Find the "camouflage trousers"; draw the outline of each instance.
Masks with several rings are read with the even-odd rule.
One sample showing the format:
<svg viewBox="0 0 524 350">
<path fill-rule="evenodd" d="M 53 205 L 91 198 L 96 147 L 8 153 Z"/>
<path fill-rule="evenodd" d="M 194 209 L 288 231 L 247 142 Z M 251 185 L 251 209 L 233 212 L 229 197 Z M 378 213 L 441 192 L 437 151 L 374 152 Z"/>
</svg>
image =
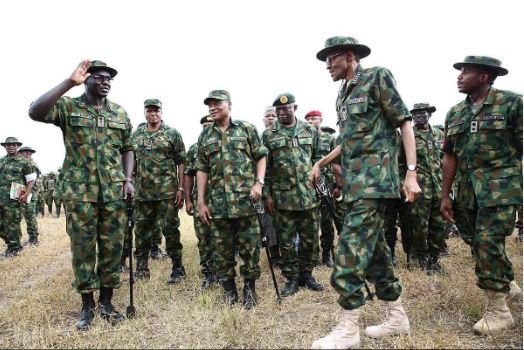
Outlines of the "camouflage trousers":
<svg viewBox="0 0 524 350">
<path fill-rule="evenodd" d="M 21 205 L 21 211 L 27 225 L 27 232 L 29 236 L 32 236 L 37 237 L 38 235 L 38 227 L 36 217 L 36 200 L 32 200 L 28 203 L 24 204 Z"/>
<path fill-rule="evenodd" d="M 155 248 L 160 248 L 160 247 L 162 243 L 162 237 L 163 233 L 162 226 L 157 222 L 152 232 L 152 236 L 151 240 L 152 244 L 152 249 Z"/>
<path fill-rule="evenodd" d="M 276 229 L 279 240 L 279 246 L 282 259 L 282 273 L 287 279 L 299 277 L 299 273 L 306 272 L 312 272 L 317 263 L 318 257 L 319 227 L 319 208 L 315 208 L 307 210 L 299 211 L 276 210 L 274 217 Z M 298 253 L 295 250 L 295 240 L 298 234 L 300 243 Z"/>
<path fill-rule="evenodd" d="M 52 213 L 52 207 L 53 201 L 55 204 L 55 209 L 57 213 L 60 209 L 63 203 L 63 200 L 53 196 L 52 194 L 47 194 L 45 200 L 48 207 L 48 211 L 51 215 Z"/>
<path fill-rule="evenodd" d="M 71 241 L 72 263 L 75 279 L 72 286 L 80 293 L 88 293 L 101 287 L 120 288 L 120 261 L 126 223 L 125 200 L 118 200 L 105 203 L 100 203 L 69 201 L 65 201 L 66 215 L 66 229 Z"/>
<path fill-rule="evenodd" d="M 390 250 L 386 242 L 384 232 L 384 212 L 389 199 L 362 199 L 350 203 L 344 219 L 343 229 L 339 237 L 335 261 L 335 266 L 331 278 L 331 284 L 339 295 L 338 303 L 345 309 L 355 309 L 365 304 L 365 299 L 362 290 L 366 279 L 375 285 L 377 297 L 382 300 L 393 301 L 401 295 L 401 287 L 397 278 L 395 277 Z"/>
<path fill-rule="evenodd" d="M 344 218 L 346 211 L 347 213 L 348 206 L 348 202 L 347 204 L 343 199 L 335 201 L 336 210 L 336 214 L 339 219 L 339 225 L 336 224 L 338 223 L 335 223 L 335 227 L 339 236 L 342 231 Z"/>
<path fill-rule="evenodd" d="M 179 227 L 180 227 L 180 220 L 178 216 L 178 209 L 176 208 L 174 198 L 155 201 L 135 201 L 135 231 L 134 229 L 136 247 L 135 252 L 136 259 L 148 257 L 152 246 L 153 233 L 156 227 L 160 227 L 166 239 L 166 249 L 167 253 L 173 261 L 182 262 L 182 251 L 183 247 L 181 243 Z"/>
<path fill-rule="evenodd" d="M 386 242 L 390 248 L 396 246 L 398 227 L 401 231 L 401 239 L 403 250 L 405 254 L 410 254 L 412 246 L 413 234 L 411 211 L 412 204 L 407 203 L 402 199 L 389 199 L 386 203 L 386 207 L 384 217 L 384 229 Z"/>
<path fill-rule="evenodd" d="M 220 219 L 212 219 L 210 227 L 211 237 L 211 243 L 213 251 L 214 267 L 217 278 L 222 281 L 236 277 L 235 265 L 236 267 L 235 250 L 238 249 L 238 253 L 243 262 L 240 268 L 240 275 L 245 279 L 259 279 L 261 272 L 259 264 L 260 254 L 260 228 L 255 215 L 240 218 Z"/>
<path fill-rule="evenodd" d="M 4 205 L 0 205 L 0 238 L 2 238 L 7 245 L 7 249 L 12 250 L 17 250 L 21 248 L 20 240 L 21 236 L 21 213 L 20 204 L 15 201 L 11 201 Z"/>
<path fill-rule="evenodd" d="M 199 218 L 198 212 L 196 209 L 193 213 L 193 220 L 195 233 L 198 241 L 197 245 L 199 253 L 199 263 L 202 274 L 205 274 L 210 272 L 214 272 L 214 250 L 212 244 L 212 238 L 211 233 L 210 226 L 206 225 L 201 222 Z M 193 207 L 196 208 L 198 207 L 195 202 Z"/>
<path fill-rule="evenodd" d="M 454 217 L 461 236 L 466 243 L 471 246 L 475 259 L 475 271 L 477 278 L 477 285 L 482 289 L 488 289 L 496 291 L 509 292 L 509 282 L 515 279 L 512 264 L 507 255 L 505 249 L 505 238 L 513 233 L 515 216 L 518 206 L 498 206 L 492 207 L 468 209 L 463 207 L 459 207 L 454 212 Z"/>
<path fill-rule="evenodd" d="M 45 199 L 43 195 L 44 194 L 39 194 L 37 198 L 36 204 L 36 208 L 37 214 L 40 213 L 43 215 L 45 207 Z"/>
<path fill-rule="evenodd" d="M 412 206 L 412 213 L 411 211 L 413 230 L 413 240 L 411 254 L 417 258 L 423 258 L 427 256 L 439 256 L 443 246 L 446 233 L 446 222 L 440 212 L 440 198 L 434 195 L 433 198 L 428 198 L 420 197 Z"/>
</svg>

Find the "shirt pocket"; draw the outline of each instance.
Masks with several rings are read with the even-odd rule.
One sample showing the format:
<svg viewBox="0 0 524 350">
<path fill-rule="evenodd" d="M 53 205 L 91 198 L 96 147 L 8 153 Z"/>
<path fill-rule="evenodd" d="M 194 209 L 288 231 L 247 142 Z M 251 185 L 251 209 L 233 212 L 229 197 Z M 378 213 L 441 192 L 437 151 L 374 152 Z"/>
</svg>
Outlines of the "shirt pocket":
<svg viewBox="0 0 524 350">
<path fill-rule="evenodd" d="M 74 143 L 81 144 L 91 144 L 93 140 L 94 133 L 93 129 L 94 123 L 93 116 L 91 115 L 76 114 L 72 113 L 69 118 L 69 127 L 67 131 L 67 139 Z"/>
<path fill-rule="evenodd" d="M 124 134 L 127 128 L 127 123 L 123 118 L 113 117 L 108 117 L 107 122 L 107 132 L 108 142 L 113 145 L 119 148 L 122 144 L 122 141 L 124 137 Z"/>
<path fill-rule="evenodd" d="M 480 148 L 485 149 L 503 149 L 508 146 L 508 142 L 511 138 L 507 131 L 507 120 L 502 116 L 500 116 L 504 119 L 482 119 L 482 118 L 478 121 L 479 139 Z M 491 116 L 484 116 L 489 118 Z"/>
<path fill-rule="evenodd" d="M 345 106 L 347 115 L 346 125 L 343 127 L 348 127 L 352 130 L 357 133 L 362 133 L 367 132 L 372 129 L 372 120 L 369 115 L 368 111 L 369 107 L 369 102 L 359 102 L 361 103 L 348 104 Z"/>
</svg>

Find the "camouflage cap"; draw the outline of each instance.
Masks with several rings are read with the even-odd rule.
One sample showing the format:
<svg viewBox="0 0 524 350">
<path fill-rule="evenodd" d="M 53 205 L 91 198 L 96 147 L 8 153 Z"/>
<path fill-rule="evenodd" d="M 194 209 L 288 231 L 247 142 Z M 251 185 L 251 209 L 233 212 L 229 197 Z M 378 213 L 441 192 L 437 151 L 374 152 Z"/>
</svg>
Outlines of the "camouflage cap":
<svg viewBox="0 0 524 350">
<path fill-rule="evenodd" d="M 98 60 L 92 60 L 90 66 L 87 70 L 87 72 L 92 73 L 99 71 L 108 71 L 111 77 L 115 77 L 118 73 L 116 69 L 113 68 L 108 66 L 105 62 Z"/>
<path fill-rule="evenodd" d="M 332 134 L 336 133 L 336 130 L 328 126 L 324 126 L 320 127 L 320 130 L 324 132 L 326 132 L 330 134 Z"/>
<path fill-rule="evenodd" d="M 503 76 L 508 74 L 508 70 L 501 66 L 501 61 L 495 58 L 490 57 L 486 56 L 466 56 L 463 62 L 454 63 L 453 67 L 458 70 L 461 70 L 463 66 L 467 65 L 482 66 L 487 68 L 491 70 L 497 74 L 497 76 Z"/>
<path fill-rule="evenodd" d="M 158 99 L 146 99 L 144 102 L 144 107 L 151 106 L 155 106 L 161 108 L 162 108 L 162 102 Z"/>
<path fill-rule="evenodd" d="M 412 110 L 410 112 L 412 113 L 417 110 L 425 110 L 429 112 L 429 113 L 433 113 L 436 111 L 436 107 L 432 106 L 431 107 L 429 103 L 415 103 Z"/>
<path fill-rule="evenodd" d="M 202 124 L 210 122 L 212 122 L 210 123 L 214 122 L 213 118 L 211 116 L 207 115 L 203 117 L 200 120 L 200 124 L 204 125 Z"/>
<path fill-rule="evenodd" d="M 327 56 L 331 53 L 335 51 L 346 50 L 348 49 L 354 52 L 361 58 L 367 57 L 371 53 L 371 49 L 367 46 L 359 43 L 355 38 L 343 36 L 336 36 L 328 38 L 325 42 L 325 47 L 317 53 L 316 58 L 322 61 L 326 61 Z"/>
<path fill-rule="evenodd" d="M 293 94 L 289 93 L 283 93 L 279 95 L 278 95 L 274 102 L 273 101 L 273 106 L 278 107 L 276 106 L 281 106 L 295 103 L 295 98 Z"/>
<path fill-rule="evenodd" d="M 7 144 L 18 144 L 18 148 L 19 147 L 22 145 L 21 141 L 20 143 L 16 137 L 7 137 L 5 141 L 6 142 L 0 143 L 1 146 L 5 146 Z"/>
<path fill-rule="evenodd" d="M 212 100 L 227 101 L 231 101 L 230 93 L 226 90 L 212 90 L 204 101 L 204 104 L 208 105 L 209 101 Z"/>
<path fill-rule="evenodd" d="M 23 146 L 18 149 L 19 152 L 30 151 L 28 152 L 34 153 L 37 151 L 35 150 L 29 146 Z"/>
<path fill-rule="evenodd" d="M 305 119 L 312 117 L 318 116 L 322 117 L 322 113 L 320 111 L 316 110 L 313 110 L 309 112 L 305 115 Z"/>
</svg>

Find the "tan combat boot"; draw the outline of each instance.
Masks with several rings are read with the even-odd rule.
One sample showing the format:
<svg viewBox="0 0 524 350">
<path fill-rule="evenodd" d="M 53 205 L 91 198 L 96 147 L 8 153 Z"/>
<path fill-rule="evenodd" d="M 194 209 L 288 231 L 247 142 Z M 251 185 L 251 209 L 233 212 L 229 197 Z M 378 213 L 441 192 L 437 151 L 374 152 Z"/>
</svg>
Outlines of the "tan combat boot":
<svg viewBox="0 0 524 350">
<path fill-rule="evenodd" d="M 339 323 L 328 335 L 313 342 L 311 349 L 347 349 L 360 346 L 360 339 L 358 323 L 360 312 L 360 308 L 348 310 L 343 309 Z"/>
<path fill-rule="evenodd" d="M 520 299 L 522 296 L 522 291 L 521 289 L 515 281 L 513 281 L 515 280 L 511 281 L 509 285 L 510 289 L 508 294 L 506 296 L 506 303 L 509 303 L 514 300 L 520 300 Z"/>
<path fill-rule="evenodd" d="M 410 328 L 409 320 L 402 304 L 400 296 L 396 301 L 383 301 L 383 305 L 385 309 L 386 317 L 385 321 L 379 325 L 367 327 L 365 333 L 368 337 L 375 338 L 380 338 L 391 335 L 400 335 L 409 334 Z"/>
<path fill-rule="evenodd" d="M 498 292 L 490 290 L 486 290 L 488 301 L 488 305 L 484 315 L 473 327 L 474 333 L 481 335 L 493 335 L 510 327 L 513 323 L 513 319 L 510 311 L 506 303 L 507 293 Z"/>
</svg>

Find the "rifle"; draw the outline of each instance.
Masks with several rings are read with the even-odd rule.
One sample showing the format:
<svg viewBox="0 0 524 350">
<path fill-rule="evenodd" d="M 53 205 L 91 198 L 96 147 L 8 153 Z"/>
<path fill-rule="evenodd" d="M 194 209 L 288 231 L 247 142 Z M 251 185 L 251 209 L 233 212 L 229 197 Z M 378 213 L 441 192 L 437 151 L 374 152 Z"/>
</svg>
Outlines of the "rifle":
<svg viewBox="0 0 524 350">
<path fill-rule="evenodd" d="M 321 176 L 318 181 L 319 182 L 314 182 L 314 185 L 317 196 L 321 200 L 321 205 L 328 208 L 330 212 L 337 227 L 340 227 L 342 224 L 336 213 L 336 209 L 334 203 L 332 195 L 327 186 L 323 177 Z M 364 279 L 364 283 L 367 294 L 366 299 L 369 300 L 373 300 L 374 296 L 374 293 L 372 293 L 366 281 Z M 334 252 L 332 257 L 335 258 Z"/>
<path fill-rule="evenodd" d="M 133 238 L 132 234 L 134 225 L 133 214 L 134 208 L 133 201 L 132 197 L 128 194 L 127 201 L 127 206 L 126 210 L 127 216 L 127 230 L 126 234 L 128 235 L 129 243 L 128 249 L 129 265 L 129 279 L 130 301 L 130 305 L 127 306 L 126 313 L 127 318 L 133 318 L 135 315 L 135 309 L 133 301 L 133 286 L 134 282 L 133 269 L 133 253 L 132 249 L 133 245 Z"/>
<path fill-rule="evenodd" d="M 277 282 L 275 276 L 274 269 L 271 261 L 268 243 L 268 238 L 266 233 L 264 227 L 262 220 L 262 216 L 264 213 L 264 207 L 260 198 L 256 202 L 252 197 L 251 199 L 252 207 L 257 216 L 257 217 L 261 231 L 261 240 L 262 246 L 265 250 L 269 266 L 275 291 L 277 298 L 277 303 L 281 305 L 281 297 L 278 288 Z"/>
</svg>

